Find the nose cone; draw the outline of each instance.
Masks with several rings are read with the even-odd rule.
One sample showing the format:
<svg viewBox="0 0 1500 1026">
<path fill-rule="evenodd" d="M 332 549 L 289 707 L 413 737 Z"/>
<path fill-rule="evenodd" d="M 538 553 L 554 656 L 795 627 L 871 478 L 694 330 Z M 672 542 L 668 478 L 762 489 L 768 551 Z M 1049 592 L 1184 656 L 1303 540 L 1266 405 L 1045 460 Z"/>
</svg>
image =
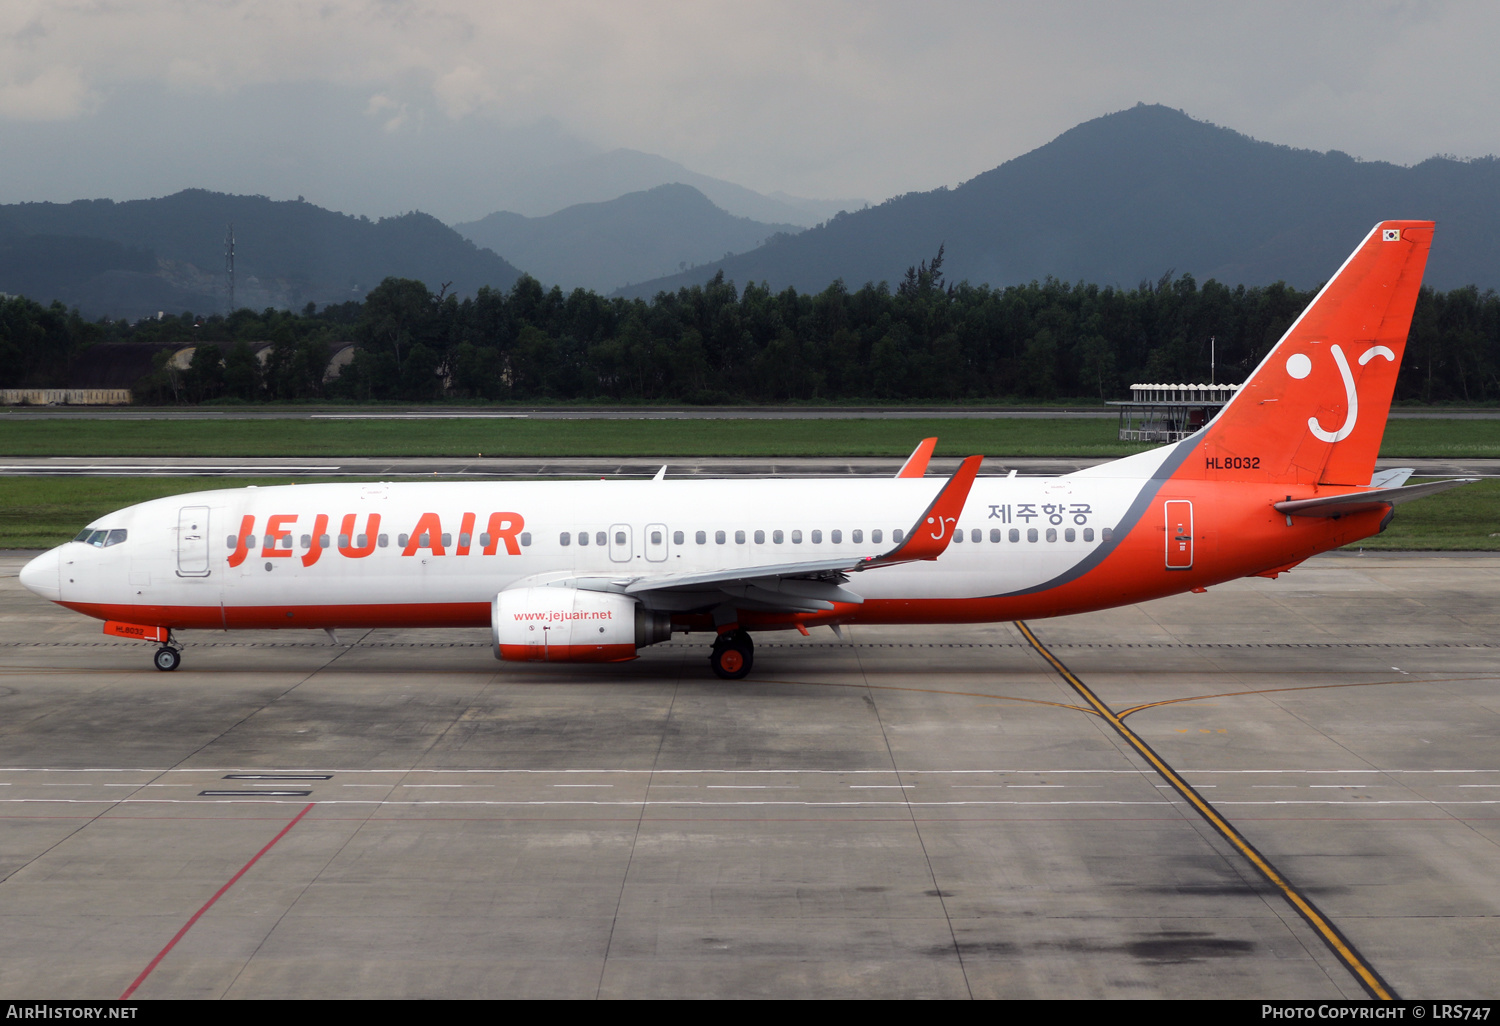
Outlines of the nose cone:
<svg viewBox="0 0 1500 1026">
<path fill-rule="evenodd" d="M 19 579 L 23 586 L 35 594 L 52 601 L 60 601 L 60 557 L 59 550 L 54 548 L 34 558 L 23 567 L 19 575 Z"/>
</svg>

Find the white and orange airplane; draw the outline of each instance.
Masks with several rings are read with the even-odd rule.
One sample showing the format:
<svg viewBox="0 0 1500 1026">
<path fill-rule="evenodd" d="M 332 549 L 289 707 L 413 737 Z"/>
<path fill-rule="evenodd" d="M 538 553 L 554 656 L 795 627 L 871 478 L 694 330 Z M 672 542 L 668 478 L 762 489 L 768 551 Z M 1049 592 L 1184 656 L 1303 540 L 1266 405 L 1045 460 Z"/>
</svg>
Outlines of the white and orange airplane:
<svg viewBox="0 0 1500 1026">
<path fill-rule="evenodd" d="M 1373 535 L 1391 520 L 1394 505 L 1465 481 L 1402 486 L 1410 470 L 1372 474 L 1433 233 L 1432 221 L 1385 221 L 1374 228 L 1214 420 L 1183 441 L 1062 477 L 978 477 L 982 457 L 972 456 L 945 482 L 922 477 L 935 439 L 923 441 L 896 479 L 654 481 L 326 484 L 208 491 L 149 501 L 99 518 L 71 541 L 29 561 L 19 579 L 34 593 L 105 622 L 105 633 L 159 643 L 154 664 L 171 671 L 180 661 L 177 630 L 298 628 L 491 627 L 495 655 L 502 660 L 620 661 L 680 630 L 712 633 L 711 667 L 720 678 L 741 678 L 752 669 L 752 631 L 864 624 L 978 623 L 1079 613 L 1195 590 L 1245 576 L 1275 577 L 1314 554 Z"/>
</svg>

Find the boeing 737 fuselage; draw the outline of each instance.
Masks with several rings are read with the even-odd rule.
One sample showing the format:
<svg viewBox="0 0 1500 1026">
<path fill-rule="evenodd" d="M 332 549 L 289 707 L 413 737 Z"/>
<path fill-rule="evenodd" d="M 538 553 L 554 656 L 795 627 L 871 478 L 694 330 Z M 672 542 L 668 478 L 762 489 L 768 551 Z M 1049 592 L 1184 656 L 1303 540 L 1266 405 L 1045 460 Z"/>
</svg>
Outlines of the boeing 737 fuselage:
<svg viewBox="0 0 1500 1026">
<path fill-rule="evenodd" d="M 971 457 L 947 480 L 923 478 L 932 440 L 923 443 L 896 479 L 399 484 L 330 484 L 208 491 L 142 503 L 102 517 L 68 543 L 27 563 L 20 580 L 37 594 L 105 622 L 105 632 L 159 643 L 156 666 L 174 670 L 180 659 L 175 630 L 265 628 L 490 627 L 496 656 L 506 660 L 619 661 L 679 630 L 712 633 L 711 666 L 720 677 L 740 678 L 752 669 L 751 631 L 865 624 L 981 622 L 1053 616 L 1128 604 L 1252 575 L 1275 576 L 1317 553 L 1382 531 L 1396 504 L 1460 482 L 1401 487 L 1406 473 L 1372 473 L 1432 235 L 1431 222 L 1391 221 L 1376 226 L 1213 422 L 1181 442 L 1062 477 L 979 477 L 980 457 Z"/>
</svg>

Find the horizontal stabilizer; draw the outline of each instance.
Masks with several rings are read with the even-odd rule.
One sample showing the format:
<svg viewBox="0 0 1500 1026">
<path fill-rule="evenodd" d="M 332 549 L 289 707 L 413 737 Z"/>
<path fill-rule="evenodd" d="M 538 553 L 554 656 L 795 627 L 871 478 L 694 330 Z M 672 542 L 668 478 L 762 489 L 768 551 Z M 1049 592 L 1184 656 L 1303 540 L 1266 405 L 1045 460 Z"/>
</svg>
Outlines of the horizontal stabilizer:
<svg viewBox="0 0 1500 1026">
<path fill-rule="evenodd" d="M 1273 504 L 1277 511 L 1287 515 L 1300 516 L 1333 517 L 1380 509 L 1441 492 L 1458 486 L 1478 482 L 1477 477 L 1436 481 L 1411 486 L 1377 489 L 1368 491 L 1277 502 Z"/>
<path fill-rule="evenodd" d="M 1373 473 L 1369 486 L 1373 488 L 1394 488 L 1402 486 L 1415 472 L 1414 468 L 1395 468 Z"/>
</svg>

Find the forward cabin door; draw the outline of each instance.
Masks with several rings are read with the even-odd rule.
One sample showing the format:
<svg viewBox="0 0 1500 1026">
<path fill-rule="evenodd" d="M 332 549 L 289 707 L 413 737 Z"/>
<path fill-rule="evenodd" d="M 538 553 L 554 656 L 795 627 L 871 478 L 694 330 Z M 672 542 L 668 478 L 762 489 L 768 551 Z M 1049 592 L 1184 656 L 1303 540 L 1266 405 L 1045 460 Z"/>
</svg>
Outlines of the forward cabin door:
<svg viewBox="0 0 1500 1026">
<path fill-rule="evenodd" d="M 1193 514 L 1191 500 L 1169 500 L 1164 503 L 1166 536 L 1165 567 L 1170 570 L 1184 570 L 1193 567 Z"/>
<path fill-rule="evenodd" d="M 210 573 L 209 550 L 210 509 L 204 505 L 180 508 L 177 535 L 177 577 L 207 577 Z"/>
</svg>

